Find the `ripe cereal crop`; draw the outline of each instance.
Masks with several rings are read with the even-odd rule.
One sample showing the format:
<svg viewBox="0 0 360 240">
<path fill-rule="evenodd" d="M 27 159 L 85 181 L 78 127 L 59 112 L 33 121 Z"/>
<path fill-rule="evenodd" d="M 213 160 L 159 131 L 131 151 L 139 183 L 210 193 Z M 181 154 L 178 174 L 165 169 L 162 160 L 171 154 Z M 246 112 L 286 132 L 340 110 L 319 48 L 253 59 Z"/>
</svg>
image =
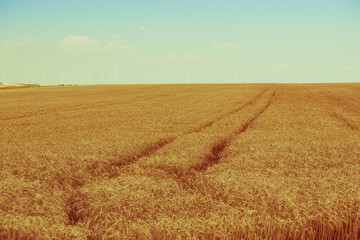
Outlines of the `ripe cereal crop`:
<svg viewBox="0 0 360 240">
<path fill-rule="evenodd" d="M 360 84 L 355 84 L 193 84 L 189 85 L 121 85 L 77 86 L 0 89 L 0 239 L 360 239 Z"/>
</svg>

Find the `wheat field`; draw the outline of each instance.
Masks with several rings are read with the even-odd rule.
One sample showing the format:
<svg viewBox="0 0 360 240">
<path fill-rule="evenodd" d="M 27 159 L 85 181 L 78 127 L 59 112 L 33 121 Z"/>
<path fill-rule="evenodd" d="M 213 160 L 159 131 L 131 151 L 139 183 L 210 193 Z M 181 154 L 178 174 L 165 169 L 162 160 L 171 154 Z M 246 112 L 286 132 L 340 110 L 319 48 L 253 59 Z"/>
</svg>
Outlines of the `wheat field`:
<svg viewBox="0 0 360 240">
<path fill-rule="evenodd" d="M 360 239 L 360 84 L 217 84 L 192 85 L 117 85 L 44 87 L 0 90 L 0 239 Z"/>
</svg>

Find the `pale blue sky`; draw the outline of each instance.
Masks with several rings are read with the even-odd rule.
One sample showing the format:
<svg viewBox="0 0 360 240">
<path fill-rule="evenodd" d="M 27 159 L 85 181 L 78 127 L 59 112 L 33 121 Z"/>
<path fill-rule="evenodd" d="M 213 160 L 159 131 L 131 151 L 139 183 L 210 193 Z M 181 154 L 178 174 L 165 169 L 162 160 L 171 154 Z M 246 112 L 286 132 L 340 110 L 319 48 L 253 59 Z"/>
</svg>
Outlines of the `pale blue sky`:
<svg viewBox="0 0 360 240">
<path fill-rule="evenodd" d="M 360 1 L 348 0 L 286 1 L 282 0 L 268 1 L 206 1 L 202 0 L 184 1 L 137 0 L 127 1 L 104 1 L 0 0 L 0 82 L 69 83 L 79 84 L 94 83 L 178 83 L 189 81 L 202 83 L 256 82 L 360 82 L 359 64 L 360 60 Z"/>
</svg>

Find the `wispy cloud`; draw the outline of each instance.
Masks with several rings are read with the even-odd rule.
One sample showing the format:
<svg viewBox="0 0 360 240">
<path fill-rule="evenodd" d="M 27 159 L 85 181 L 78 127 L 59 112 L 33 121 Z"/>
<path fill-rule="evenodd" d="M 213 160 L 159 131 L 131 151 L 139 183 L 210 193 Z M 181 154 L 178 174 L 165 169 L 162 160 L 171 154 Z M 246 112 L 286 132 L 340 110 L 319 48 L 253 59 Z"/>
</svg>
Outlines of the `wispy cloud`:
<svg viewBox="0 0 360 240">
<path fill-rule="evenodd" d="M 173 62 L 179 60 L 175 55 L 171 54 L 166 54 L 168 55 L 165 55 L 153 57 L 151 61 L 156 63 L 161 62 Z"/>
<path fill-rule="evenodd" d="M 19 47 L 32 42 L 34 41 L 34 38 L 32 37 L 28 37 L 23 40 L 24 41 L 19 42 L 15 41 L 4 41 L 3 44 L 4 48 L 10 48 Z"/>
<path fill-rule="evenodd" d="M 348 66 L 341 66 L 341 70 L 346 71 L 352 71 L 352 68 Z"/>
<path fill-rule="evenodd" d="M 290 65 L 282 63 L 278 63 L 280 64 L 271 64 L 266 67 L 270 69 L 283 70 L 288 70 L 292 69 Z"/>
<path fill-rule="evenodd" d="M 73 50 L 75 49 L 88 50 L 96 48 L 98 43 L 98 40 L 92 40 L 87 37 L 88 36 L 76 35 L 72 35 L 62 40 L 59 44 L 64 50 Z"/>
<path fill-rule="evenodd" d="M 237 50 L 242 48 L 242 46 L 237 44 L 228 43 L 222 42 L 217 42 L 219 43 L 215 43 L 212 45 L 213 47 L 214 48 L 222 50 Z"/>
<path fill-rule="evenodd" d="M 200 56 L 196 54 L 187 54 L 189 55 L 185 55 L 183 58 L 184 61 L 198 61 L 202 59 L 201 56 Z"/>
<path fill-rule="evenodd" d="M 127 49 L 127 50 L 131 49 L 136 50 L 140 49 L 142 47 L 136 46 L 132 46 L 121 44 L 120 39 L 121 38 L 120 34 L 116 34 L 115 36 L 114 34 L 112 41 L 111 41 L 102 47 L 100 47 L 101 50 L 106 51 L 117 49 L 123 50 Z"/>
<path fill-rule="evenodd" d="M 143 25 L 140 25 L 139 28 L 139 30 L 144 31 L 148 31 L 152 30 L 152 29 Z"/>
<path fill-rule="evenodd" d="M 203 58 L 202 57 L 196 54 L 189 54 L 182 56 L 175 56 L 174 54 L 170 53 L 170 54 L 158 56 L 152 58 L 151 61 L 156 63 L 163 62 L 194 62 L 199 61 Z"/>
<path fill-rule="evenodd" d="M 35 45 L 33 44 L 34 40 L 34 38 L 30 37 L 28 37 L 21 41 L 4 41 L 0 46 L 0 56 L 4 56 L 9 54 L 12 50 L 20 48 L 21 49 L 25 47 L 34 47 Z"/>
<path fill-rule="evenodd" d="M 124 45 L 120 43 L 120 35 L 116 33 L 111 41 L 102 46 L 100 45 L 98 40 L 93 40 L 86 36 L 80 35 L 74 36 L 70 36 L 62 40 L 59 44 L 59 46 L 63 48 L 65 50 L 91 50 L 106 51 L 118 49 L 140 49 L 140 47 L 134 46 Z"/>
<path fill-rule="evenodd" d="M 34 38 L 32 37 L 28 37 L 24 39 L 24 43 L 27 43 L 35 41 L 34 40 Z"/>
</svg>

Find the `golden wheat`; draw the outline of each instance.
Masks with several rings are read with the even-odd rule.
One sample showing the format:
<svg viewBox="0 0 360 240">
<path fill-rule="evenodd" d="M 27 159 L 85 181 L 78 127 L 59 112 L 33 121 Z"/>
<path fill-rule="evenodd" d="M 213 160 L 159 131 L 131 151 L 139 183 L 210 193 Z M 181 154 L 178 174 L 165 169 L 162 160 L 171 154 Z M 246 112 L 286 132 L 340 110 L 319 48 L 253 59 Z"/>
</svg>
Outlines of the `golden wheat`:
<svg viewBox="0 0 360 240">
<path fill-rule="evenodd" d="M 236 239 L 360 239 L 360 107 L 360 84 L 280 85 L 252 85 L 144 85 L 65 87 L 48 87 L 0 90 L 0 147 L 0 239 Z"/>
</svg>

